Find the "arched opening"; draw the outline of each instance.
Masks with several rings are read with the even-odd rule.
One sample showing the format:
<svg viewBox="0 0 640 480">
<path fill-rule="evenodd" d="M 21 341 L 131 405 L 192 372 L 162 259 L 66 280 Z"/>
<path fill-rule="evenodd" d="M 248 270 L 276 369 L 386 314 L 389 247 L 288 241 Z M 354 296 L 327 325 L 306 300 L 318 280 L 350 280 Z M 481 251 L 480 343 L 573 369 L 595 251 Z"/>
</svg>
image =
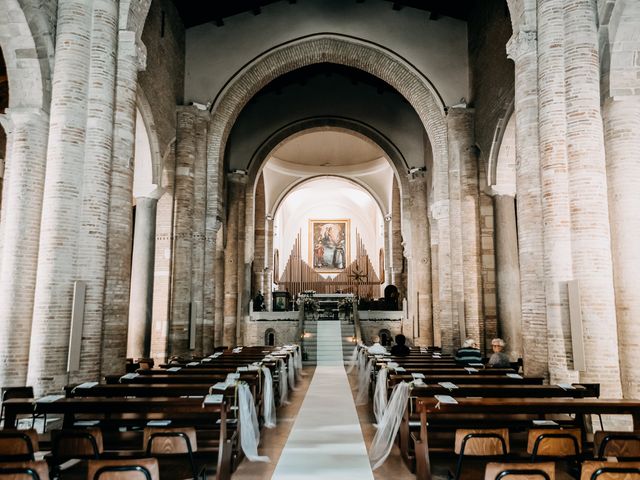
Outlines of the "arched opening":
<svg viewBox="0 0 640 480">
<path fill-rule="evenodd" d="M 265 331 L 264 340 L 266 346 L 275 346 L 276 344 L 276 332 L 274 329 L 270 328 Z"/>
<path fill-rule="evenodd" d="M 327 293 L 339 291 L 377 300 L 382 294 L 385 282 L 384 273 L 384 251 L 391 244 L 385 236 L 390 234 L 385 219 L 393 209 L 392 202 L 394 172 L 383 150 L 374 142 L 358 133 L 340 128 L 321 128 L 302 131 L 284 140 L 270 153 L 257 181 L 254 195 L 255 213 L 255 228 L 252 291 L 286 290 L 295 295 L 298 291 L 309 289 Z M 274 256 L 274 252 L 280 252 L 278 265 L 267 264 Z M 265 271 L 279 273 L 274 276 L 264 276 Z M 267 217 L 265 228 L 260 224 Z M 301 268 L 304 274 L 295 274 Z"/>
<path fill-rule="evenodd" d="M 391 346 L 392 342 L 392 338 L 391 332 L 387 329 L 381 329 L 378 334 L 378 336 L 380 340 L 380 344 L 383 346 L 387 347 Z"/>
</svg>

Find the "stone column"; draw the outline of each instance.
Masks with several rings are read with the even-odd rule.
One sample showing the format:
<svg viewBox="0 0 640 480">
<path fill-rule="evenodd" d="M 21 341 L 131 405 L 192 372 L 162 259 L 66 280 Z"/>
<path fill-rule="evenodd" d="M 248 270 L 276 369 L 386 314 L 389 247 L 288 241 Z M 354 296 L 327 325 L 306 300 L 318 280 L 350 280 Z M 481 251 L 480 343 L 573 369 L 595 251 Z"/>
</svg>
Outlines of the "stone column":
<svg viewBox="0 0 640 480">
<path fill-rule="evenodd" d="M 573 279 L 571 237 L 566 148 L 565 76 L 564 67 L 564 29 L 562 7 L 564 0 L 546 0 L 538 2 L 538 25 L 539 145 L 545 254 L 544 266 L 550 379 L 552 383 L 577 381 L 577 377 L 568 371 L 573 368 L 572 361 L 571 327 L 569 317 L 567 281 Z"/>
<path fill-rule="evenodd" d="M 409 186 L 412 199 L 411 210 L 411 240 L 412 260 L 410 264 L 413 289 L 413 295 L 408 302 L 416 304 L 413 311 L 416 316 L 414 336 L 414 341 L 419 344 L 425 346 L 433 345 L 433 321 L 431 301 L 431 249 L 427 203 L 427 186 L 423 172 L 414 175 L 409 180 Z"/>
<path fill-rule="evenodd" d="M 466 324 L 465 319 L 466 307 L 464 287 L 462 214 L 461 164 L 463 160 L 464 150 L 467 146 L 464 138 L 458 138 L 458 129 L 462 128 L 457 124 L 464 118 L 452 109 L 447 117 L 448 139 L 448 150 L 449 154 L 448 163 L 449 218 L 450 258 L 450 296 L 452 312 L 452 345 L 454 349 L 461 344 L 463 335 L 467 337 L 475 335 L 474 331 L 466 332 Z M 482 343 L 476 334 L 475 339 L 480 344 Z"/>
<path fill-rule="evenodd" d="M 127 357 L 150 357 L 153 298 L 153 289 L 155 254 L 156 217 L 158 197 L 137 197 L 136 202 L 136 213 L 131 274 L 131 288 L 127 344 Z"/>
<path fill-rule="evenodd" d="M 115 96 L 114 137 L 112 160 L 107 255 L 107 267 L 104 302 L 101 371 L 101 375 L 116 374 L 122 371 L 127 348 L 127 341 L 124 335 L 128 323 L 131 269 L 132 233 L 132 216 L 133 162 L 135 143 L 137 84 L 138 71 L 144 68 L 146 61 L 144 46 L 137 40 L 135 31 L 119 30 L 118 37 L 117 72 Z"/>
<path fill-rule="evenodd" d="M 177 107 L 176 157 L 173 230 L 174 243 L 173 250 L 173 264 L 171 272 L 171 305 L 169 321 L 169 330 L 168 351 L 170 355 L 183 355 L 188 353 L 189 345 L 190 308 L 192 308 L 192 267 L 194 192 L 194 172 L 196 156 L 196 107 Z"/>
<path fill-rule="evenodd" d="M 384 217 L 384 226 L 383 224 L 384 232 L 383 231 L 384 239 L 384 268 L 385 284 L 392 284 L 392 255 L 391 248 L 392 242 L 391 233 L 391 225 L 392 215 L 387 213 Z"/>
<path fill-rule="evenodd" d="M 158 200 L 156 220 L 156 250 L 154 270 L 154 291 L 153 296 L 151 357 L 159 361 L 166 361 L 168 348 L 170 308 L 171 302 L 171 274 L 174 240 L 174 221 L 173 223 L 174 213 L 175 171 L 176 159 L 174 142 L 173 141 L 166 146 L 162 160 L 163 170 L 161 183 L 165 189 L 164 195 Z"/>
<path fill-rule="evenodd" d="M 548 370 L 548 358 L 546 312 L 544 284 L 544 262 L 538 130 L 537 67 L 537 41 L 535 31 L 520 30 L 510 39 L 507 45 L 508 56 L 515 62 L 516 165 L 518 234 L 523 342 L 523 355 L 526 375 L 546 375 Z"/>
<path fill-rule="evenodd" d="M 521 296 L 520 287 L 520 272 L 518 258 L 518 244 L 516 222 L 515 200 L 514 195 L 507 195 L 498 193 L 494 197 L 495 227 L 496 260 L 498 310 L 501 330 L 501 334 L 507 344 L 507 352 L 513 361 L 522 356 Z"/>
<path fill-rule="evenodd" d="M 638 398 L 640 394 L 640 326 L 640 293 L 638 289 L 638 275 L 640 271 L 640 250 L 637 245 L 640 233 L 640 163 L 637 156 L 640 151 L 640 96 L 621 98 L 609 98 L 605 100 L 604 115 L 605 141 L 607 166 L 613 264 L 620 364 L 623 395 L 627 398 Z"/>
<path fill-rule="evenodd" d="M 441 308 L 440 305 L 440 297 L 439 293 L 440 289 L 439 278 L 439 251 L 437 226 L 437 222 L 430 213 L 429 217 L 430 225 L 430 243 L 431 265 L 432 305 L 433 333 L 433 345 L 442 347 L 442 327 L 440 317 Z"/>
<path fill-rule="evenodd" d="M 7 135 L 6 164 L 4 175 L 2 210 L 0 214 L 0 303 L 0 384 L 7 386 L 20 386 L 26 384 L 36 277 L 39 239 L 49 117 L 47 113 L 37 109 L 18 109 L 12 108 L 7 111 Z"/>
<path fill-rule="evenodd" d="M 236 337 L 238 325 L 238 309 L 239 287 L 238 275 L 241 270 L 238 261 L 240 257 L 240 229 L 244 229 L 240 221 L 244 214 L 244 204 L 246 180 L 246 175 L 234 173 L 227 176 L 227 200 L 228 211 L 227 218 L 227 235 L 224 256 L 224 312 L 223 345 L 232 346 L 236 344 Z"/>
<path fill-rule="evenodd" d="M 268 213 L 265 218 L 265 260 L 264 283 L 266 292 L 263 292 L 265 299 L 265 307 L 267 311 L 272 311 L 272 296 L 273 274 L 274 269 L 273 262 L 273 217 Z"/>
<path fill-rule="evenodd" d="M 600 106 L 600 85 L 597 29 L 595 4 L 588 0 L 567 0 L 563 2 L 565 30 L 565 68 L 568 176 L 571 219 L 571 240 L 574 277 L 579 281 L 586 363 L 586 371 L 580 374 L 580 381 L 600 383 L 603 397 L 614 398 L 620 396 L 621 392 L 617 330 L 613 283 L 603 130 Z"/>
<path fill-rule="evenodd" d="M 215 261 L 214 280 L 215 284 L 214 297 L 214 345 L 219 346 L 224 345 L 224 302 L 225 248 L 225 244 L 224 240 L 226 227 L 221 227 L 217 232 L 215 246 Z"/>
<path fill-rule="evenodd" d="M 193 191 L 192 224 L 191 234 L 192 238 L 191 265 L 191 290 L 192 318 L 195 323 L 195 355 L 203 355 L 205 344 L 210 344 L 213 333 L 209 326 L 205 327 L 205 253 L 207 246 L 206 221 L 207 181 L 207 160 L 206 156 L 207 134 L 207 127 L 209 120 L 209 112 L 200 110 L 196 112 L 196 120 L 194 125 L 195 145 L 195 155 L 193 167 Z M 211 353 L 211 349 L 207 348 L 207 354 Z"/>
<path fill-rule="evenodd" d="M 392 189 L 391 233 L 391 268 L 392 276 L 390 283 L 395 285 L 399 289 L 400 300 L 407 296 L 406 285 L 402 282 L 403 263 L 402 232 L 401 193 L 397 180 L 394 175 Z"/>
<path fill-rule="evenodd" d="M 479 217 L 479 198 L 477 160 L 473 134 L 473 111 L 469 109 L 451 108 L 447 116 L 449 136 L 449 153 L 453 168 L 450 172 L 450 190 L 455 207 L 450 212 L 452 219 L 452 237 L 455 241 L 457 255 L 456 268 L 462 268 L 459 273 L 454 270 L 456 291 L 453 299 L 464 300 L 464 318 L 466 335 L 477 340 L 480 345 L 484 344 L 483 303 L 481 275 Z"/>
<path fill-rule="evenodd" d="M 70 381 L 93 378 L 99 376 L 106 254 L 112 144 L 116 38 L 118 13 L 115 2 L 99 0 L 92 1 L 63 0 L 58 3 L 58 15 L 55 70 L 53 76 L 51 118 L 43 207 L 47 214 L 42 220 L 28 380 L 38 393 L 57 390 Z M 67 375 L 67 356 L 74 280 L 86 281 L 87 286 L 84 309 L 82 351 L 79 371 Z"/>
<path fill-rule="evenodd" d="M 258 291 L 262 292 L 266 297 L 265 286 L 265 278 L 264 274 L 266 266 L 266 234 L 265 229 L 266 225 L 265 214 L 266 216 L 265 205 L 264 176 L 260 175 L 255 188 L 254 232 L 254 244 L 253 263 L 252 270 L 253 274 L 250 295 L 256 295 Z"/>
<path fill-rule="evenodd" d="M 433 265 L 437 266 L 437 270 L 433 269 L 432 280 L 433 285 L 439 287 L 434 293 L 434 318 L 439 322 L 439 330 L 434 332 L 434 341 L 439 345 L 446 351 L 451 352 L 458 348 L 460 344 L 459 327 L 454 328 L 452 299 L 451 294 L 451 272 L 448 240 L 449 232 L 449 208 L 447 200 L 439 200 L 430 205 L 430 212 L 432 220 L 435 224 L 432 228 L 437 237 L 431 240 L 437 257 L 432 255 Z"/>
</svg>

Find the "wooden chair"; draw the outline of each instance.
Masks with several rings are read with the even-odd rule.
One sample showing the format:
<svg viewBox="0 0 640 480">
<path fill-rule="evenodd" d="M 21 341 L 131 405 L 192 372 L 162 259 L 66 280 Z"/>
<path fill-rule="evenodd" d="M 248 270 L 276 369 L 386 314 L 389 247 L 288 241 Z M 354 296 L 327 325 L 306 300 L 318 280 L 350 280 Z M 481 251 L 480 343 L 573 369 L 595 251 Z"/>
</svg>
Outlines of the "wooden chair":
<svg viewBox="0 0 640 480">
<path fill-rule="evenodd" d="M 32 399 L 34 398 L 34 392 L 33 387 L 29 386 L 25 386 L 21 387 L 3 387 L 1 391 L 2 391 L 2 405 L 0 408 L 0 420 L 4 420 L 4 413 L 5 407 L 4 402 L 7 400 L 19 398 Z M 33 413 L 31 428 L 34 428 L 37 416 Z M 44 431 L 46 431 L 46 414 L 43 416 L 44 420 Z"/>
<path fill-rule="evenodd" d="M 459 455 L 455 474 L 453 476 L 454 480 L 459 480 L 462 470 L 463 462 L 465 456 L 472 456 L 505 457 L 509 452 L 509 431 L 504 427 L 499 429 L 457 429 L 455 435 L 455 445 L 454 452 Z"/>
<path fill-rule="evenodd" d="M 143 458 L 141 459 L 109 460 L 90 460 L 88 463 L 87 480 L 160 480 L 158 460 L 154 458 Z"/>
<path fill-rule="evenodd" d="M 28 430 L 8 430 L 0 431 L 0 461 L 5 462 L 30 461 L 35 460 L 34 453 L 39 450 L 38 435 L 33 428 Z"/>
<path fill-rule="evenodd" d="M 49 480 L 49 469 L 46 461 L 43 460 L 39 461 L 15 462 L 4 463 L 0 464 L 0 480 Z"/>
<path fill-rule="evenodd" d="M 604 431 L 599 431 L 594 433 L 594 457 L 600 459 L 604 459 L 607 457 L 615 457 L 619 460 L 624 459 L 640 459 L 640 432 L 626 432 Z"/>
<path fill-rule="evenodd" d="M 571 428 L 567 429 L 529 429 L 528 436 L 527 453 L 531 455 L 531 462 L 535 463 L 538 456 L 560 458 L 579 458 L 581 451 L 581 444 L 582 434 L 580 428 Z"/>
<path fill-rule="evenodd" d="M 640 479 L 640 462 L 620 462 L 585 461 L 582 465 L 580 480 L 636 480 Z"/>
<path fill-rule="evenodd" d="M 63 465 L 70 460 L 83 460 L 98 459 L 104 450 L 102 433 L 99 428 L 85 429 L 87 430 L 74 429 L 55 431 L 52 436 L 52 468 L 54 476 L 60 475 L 64 470 L 65 476 L 84 477 L 83 471 L 86 469 L 86 462 L 69 466 Z"/>
<path fill-rule="evenodd" d="M 197 441 L 195 428 L 191 427 L 163 428 L 165 427 L 146 427 L 144 430 L 144 443 L 146 446 L 146 455 L 156 457 L 163 468 L 167 463 L 172 471 L 179 469 L 180 473 L 174 473 L 175 478 L 184 478 L 184 474 L 190 473 L 192 479 L 201 479 L 206 480 L 206 466 L 202 465 L 197 468 L 194 454 L 197 450 Z M 185 464 L 184 456 L 188 462 L 189 472 L 184 471 Z"/>
<path fill-rule="evenodd" d="M 486 465 L 484 480 L 555 480 L 555 464 L 552 462 L 544 463 L 490 463 Z"/>
</svg>

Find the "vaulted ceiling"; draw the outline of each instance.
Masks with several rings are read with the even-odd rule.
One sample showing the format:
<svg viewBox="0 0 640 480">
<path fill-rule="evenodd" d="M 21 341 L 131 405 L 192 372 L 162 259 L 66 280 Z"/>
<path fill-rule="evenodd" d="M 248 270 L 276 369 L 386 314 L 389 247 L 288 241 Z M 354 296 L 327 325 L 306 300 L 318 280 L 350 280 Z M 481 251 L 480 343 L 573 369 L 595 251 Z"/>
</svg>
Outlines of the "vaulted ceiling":
<svg viewBox="0 0 640 480">
<path fill-rule="evenodd" d="M 173 0 L 186 28 L 211 22 L 222 27 L 226 18 L 242 13 L 249 12 L 258 15 L 271 4 L 279 2 L 288 2 L 292 9 L 296 7 L 297 0 L 248 0 L 216 1 L 180 0 Z M 429 20 L 436 20 L 442 16 L 446 16 L 466 21 L 472 0 L 402 0 L 398 1 L 390 0 L 343 0 L 359 3 L 375 2 L 384 1 L 389 4 L 390 13 L 406 8 L 413 8 L 430 12 Z"/>
</svg>

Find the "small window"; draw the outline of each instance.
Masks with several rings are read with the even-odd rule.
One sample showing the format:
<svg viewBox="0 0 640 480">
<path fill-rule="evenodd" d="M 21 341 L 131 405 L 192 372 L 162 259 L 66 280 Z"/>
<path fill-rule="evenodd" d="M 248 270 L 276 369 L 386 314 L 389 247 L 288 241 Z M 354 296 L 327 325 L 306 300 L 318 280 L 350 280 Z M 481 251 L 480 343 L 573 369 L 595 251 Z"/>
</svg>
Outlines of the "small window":
<svg viewBox="0 0 640 480">
<path fill-rule="evenodd" d="M 265 345 L 270 346 L 275 346 L 276 344 L 276 334 L 275 330 L 270 328 L 265 331 Z"/>
</svg>

